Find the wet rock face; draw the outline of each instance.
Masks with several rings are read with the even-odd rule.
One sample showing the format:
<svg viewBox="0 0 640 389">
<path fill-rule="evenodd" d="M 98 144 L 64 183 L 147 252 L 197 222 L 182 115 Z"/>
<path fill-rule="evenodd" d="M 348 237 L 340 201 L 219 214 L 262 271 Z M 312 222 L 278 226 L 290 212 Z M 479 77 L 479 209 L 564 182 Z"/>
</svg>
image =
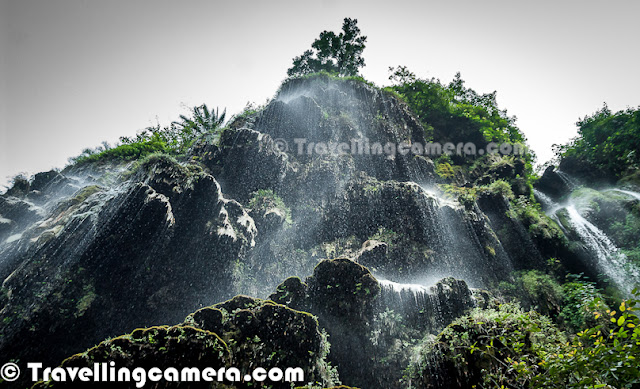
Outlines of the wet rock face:
<svg viewBox="0 0 640 389">
<path fill-rule="evenodd" d="M 383 152 L 382 147 L 389 143 L 397 145 L 404 141 L 425 144 L 424 130 L 403 104 L 384 92 L 359 82 L 335 82 L 328 78 L 320 77 L 306 80 L 291 80 L 282 86 L 275 100 L 269 104 L 256 120 L 254 129 L 288 144 L 288 155 L 294 160 L 304 163 L 332 154 L 327 146 L 331 143 L 347 143 L 348 153 L 353 160 L 355 168 L 380 179 L 416 180 L 421 181 L 432 177 L 433 169 L 425 158 L 414 158 L 411 154 L 389 153 Z M 363 141 L 352 145 L 352 140 Z M 376 152 L 376 143 L 380 151 Z M 323 145 L 316 147 L 320 141 Z"/>
<path fill-rule="evenodd" d="M 558 169 L 582 182 L 587 183 L 591 186 L 605 186 L 612 185 L 615 181 L 615 175 L 602 169 L 597 167 L 588 161 L 574 157 L 563 157 L 558 167 Z"/>
<path fill-rule="evenodd" d="M 355 261 L 367 267 L 380 268 L 384 268 L 388 261 L 387 257 L 389 250 L 389 244 L 375 240 L 366 240 L 363 244 L 361 249 L 356 256 Z"/>
<path fill-rule="evenodd" d="M 421 194 L 420 188 L 412 183 L 404 183 L 392 181 L 378 181 L 365 176 L 361 176 L 351 182 L 346 189 L 346 197 L 338 198 L 327 214 L 326 219 L 327 240 L 342 236 L 355 235 L 362 239 L 366 239 L 376 233 L 381 227 L 396 231 L 401 231 L 414 240 L 423 240 L 425 236 L 424 225 L 420 219 L 422 214 L 421 210 L 426 200 Z"/>
<path fill-rule="evenodd" d="M 312 304 L 311 310 L 324 317 L 331 316 L 362 321 L 366 321 L 371 312 L 371 305 L 380 290 L 377 280 L 371 274 L 368 269 L 356 264 L 352 260 L 345 258 L 331 260 L 324 260 L 317 265 L 313 275 L 306 280 L 308 287 L 308 294 Z"/>
<path fill-rule="evenodd" d="M 219 155 L 219 160 L 222 166 L 219 177 L 222 181 L 226 193 L 240 201 L 249 200 L 250 194 L 260 189 L 278 189 L 283 187 L 282 183 L 291 173 L 292 168 L 290 165 L 288 155 L 281 151 L 270 135 L 247 129 L 227 130 L 222 134 Z"/>
<path fill-rule="evenodd" d="M 556 172 L 553 166 L 547 167 L 542 176 L 535 184 L 535 188 L 547 194 L 556 200 L 570 193 L 572 189 L 570 185 L 561 175 Z"/>
<path fill-rule="evenodd" d="M 454 319 L 460 316 L 475 305 L 477 300 L 464 281 L 447 278 L 440 281 L 430 288 L 423 287 L 419 290 L 410 290 L 399 284 L 394 288 L 376 280 L 366 268 L 347 258 L 320 261 L 312 275 L 303 282 L 298 277 L 291 277 L 278 286 L 269 299 L 296 309 L 307 311 L 317 315 L 321 327 L 327 330 L 331 344 L 330 361 L 338 370 L 345 383 L 360 387 L 401 388 L 400 380 L 403 370 L 409 362 L 411 344 L 424 336 L 425 332 L 436 334 Z M 371 358 L 354 358 L 354 349 L 361 355 L 367 355 Z M 372 248 L 381 246 L 371 241 L 366 247 Z M 390 323 L 388 317 L 395 318 Z"/>
<path fill-rule="evenodd" d="M 62 357 L 79 351 L 105 338 L 140 326 L 179 321 L 187 313 L 233 294 L 232 264 L 241 259 L 253 247 L 256 231 L 253 221 L 238 202 L 224 198 L 215 179 L 198 168 L 180 166 L 171 161 L 160 160 L 141 167 L 146 183 L 127 183 L 113 190 L 93 189 L 91 195 L 81 195 L 77 201 L 64 202 L 44 221 L 26 231 L 14 250 L 4 250 L 1 256 L 8 256 L 2 263 L 14 263 L 15 267 L 7 271 L 10 276 L 4 280 L 3 290 L 8 297 L 0 313 L 3 321 L 3 336 L 0 340 L 0 352 L 21 359 L 57 363 Z M 46 351 L 42 349 L 42 338 L 47 338 Z"/>
<path fill-rule="evenodd" d="M 337 318 L 341 320 L 366 323 L 372 315 L 373 303 L 380 291 L 380 286 L 368 269 L 347 258 L 339 258 L 331 260 L 323 260 L 316 267 L 312 276 L 308 277 L 304 283 L 297 277 L 291 277 L 278 286 L 275 293 L 270 296 L 273 301 L 285 304 L 293 308 L 311 312 L 324 319 Z"/>
<path fill-rule="evenodd" d="M 370 324 L 373 318 L 374 303 L 380 291 L 380 285 L 367 269 L 347 258 L 321 261 L 316 267 L 313 275 L 307 278 L 305 284 L 296 278 L 287 279 L 270 297 L 273 301 L 290 304 L 292 308 L 304 310 L 318 316 L 320 326 L 327 330 L 331 343 L 329 358 L 333 366 L 337 367 L 345 382 L 364 387 L 372 381 L 373 366 L 368 358 L 354 358 L 354 350 L 359 350 L 359 355 L 371 355 L 373 347 L 369 339 Z"/>
<path fill-rule="evenodd" d="M 515 269 L 519 270 L 524 269 L 538 268 L 544 264 L 543 256 L 540 251 L 540 246 L 535 243 L 530 236 L 526 228 L 517 220 L 509 217 L 510 205 L 507 199 L 500 195 L 486 193 L 479 196 L 477 203 L 480 208 L 489 219 L 493 230 L 497 235 L 502 246 L 508 254 Z M 546 252 L 545 254 L 553 255 L 557 252 Z"/>
<path fill-rule="evenodd" d="M 436 184 L 434 162 L 423 156 L 360 152 L 338 155 L 306 151 L 311 142 L 347 142 L 353 139 L 368 139 L 369 143 L 424 143 L 424 130 L 404 105 L 389 94 L 362 83 L 321 78 L 286 82 L 275 99 L 246 126 L 238 120 L 221 134 L 219 143 L 198 142 L 180 163 L 168 156 L 150 156 L 130 167 L 110 163 L 71 167 L 63 171 L 42 173 L 0 199 L 0 273 L 4 282 L 0 295 L 1 355 L 52 364 L 107 337 L 129 332 L 134 328 L 161 323 L 180 323 L 187 313 L 196 311 L 180 325 L 136 334 L 114 342 L 144 362 L 156 357 L 156 348 L 150 347 L 149 334 L 167 339 L 164 347 L 178 347 L 184 331 L 189 345 L 197 348 L 215 332 L 228 346 L 221 359 L 248 366 L 258 362 L 302 365 L 317 380 L 326 381 L 331 369 L 321 362 L 325 349 L 318 329 L 327 329 L 333 347 L 329 358 L 348 384 L 370 388 L 395 388 L 408 359 L 408 344 L 443 325 L 472 305 L 473 297 L 466 283 L 449 278 L 435 284 L 436 279 L 452 275 L 474 286 L 510 277 L 510 261 L 520 261 L 527 254 L 515 247 L 516 237 L 504 250 L 495 228 L 511 228 L 500 205 L 478 206 L 472 201 L 465 205 L 425 189 Z M 430 277 L 414 281 L 435 286 L 424 289 L 419 305 L 414 294 L 383 289 L 372 274 L 409 282 L 412 277 Z M 520 175 L 523 167 L 516 160 L 484 171 L 490 179 Z M 307 277 L 287 278 L 271 297 L 277 304 L 240 296 L 219 305 L 210 305 L 239 293 L 265 297 L 287 276 Z M 461 187 L 483 178 L 461 175 L 454 178 Z M 295 140 L 301 138 L 306 142 L 300 154 Z M 318 316 L 319 325 L 310 316 L 293 310 L 302 310 Z M 380 365 L 387 369 L 385 376 L 375 375 Z M 102 353 L 115 350 L 109 342 Z M 15 241 L 4 244 L 14 234 Z"/>
<path fill-rule="evenodd" d="M 485 285 L 493 280 L 509 277 L 512 267 L 511 260 L 504 251 L 495 233 L 480 209 L 474 206 L 467 209 L 457 202 L 432 193 L 414 182 L 379 181 L 365 175 L 360 175 L 350 182 L 342 196 L 335 199 L 323 216 L 323 240 L 328 241 L 354 236 L 362 242 L 373 239 L 382 241 L 388 245 L 386 260 L 379 251 L 373 262 L 367 262 L 366 254 L 363 260 L 376 273 L 392 279 L 415 279 L 422 275 L 437 277 L 441 275 L 450 275 L 464 279 L 476 286 Z"/>
<path fill-rule="evenodd" d="M 11 196 L 2 196 L 0 199 L 0 242 L 4 241 L 14 232 L 18 233 L 31 224 L 43 217 L 43 213 L 41 209 L 30 202 Z"/>
</svg>

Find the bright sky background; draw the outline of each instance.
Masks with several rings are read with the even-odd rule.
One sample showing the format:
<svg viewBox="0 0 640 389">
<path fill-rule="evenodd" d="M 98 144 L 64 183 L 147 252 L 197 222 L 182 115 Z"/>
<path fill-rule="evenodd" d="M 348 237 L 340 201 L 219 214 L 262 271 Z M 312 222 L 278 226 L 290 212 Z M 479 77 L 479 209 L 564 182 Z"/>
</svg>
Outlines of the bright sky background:
<svg viewBox="0 0 640 389">
<path fill-rule="evenodd" d="M 166 125 L 192 106 L 205 103 L 210 107 L 226 107 L 228 114 L 238 113 L 249 101 L 261 103 L 272 97 L 291 65 L 292 58 L 302 53 L 323 30 L 339 31 L 344 17 L 357 18 L 363 34 L 368 36 L 363 76 L 379 85 L 388 84 L 388 66 L 405 65 L 422 77 L 435 77 L 448 82 L 458 70 L 469 87 L 481 93 L 497 90 L 499 105 L 518 117 L 518 123 L 542 163 L 552 157 L 551 144 L 565 142 L 576 134 L 575 120 L 600 108 L 605 100 L 613 111 L 640 105 L 640 52 L 638 48 L 640 1 L 569 1 L 459 0 L 454 2 L 436 1 L 326 1 L 72 0 L 0 0 L 0 186 L 19 171 L 30 174 L 65 165 L 68 158 L 79 154 L 83 148 L 97 146 L 103 141 L 114 143 L 121 136 L 129 136 L 157 121 Z"/>
</svg>

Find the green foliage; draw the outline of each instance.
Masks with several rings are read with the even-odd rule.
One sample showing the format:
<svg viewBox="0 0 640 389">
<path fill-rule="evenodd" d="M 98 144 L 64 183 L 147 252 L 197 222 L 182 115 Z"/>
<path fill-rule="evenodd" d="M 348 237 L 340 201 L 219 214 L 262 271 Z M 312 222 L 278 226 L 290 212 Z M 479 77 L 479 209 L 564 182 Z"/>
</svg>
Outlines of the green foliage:
<svg viewBox="0 0 640 389">
<path fill-rule="evenodd" d="M 640 265 L 640 218 L 634 213 L 628 213 L 624 220 L 618 220 L 613 222 L 608 232 L 618 245 L 622 248 L 622 252 L 627 256 L 627 258 L 637 265 Z"/>
<path fill-rule="evenodd" d="M 80 156 L 70 159 L 73 164 L 82 164 L 101 161 L 127 161 L 138 160 L 153 153 L 182 154 L 198 139 L 202 137 L 213 143 L 218 140 L 226 114 L 224 110 L 220 115 L 218 109 L 210 111 L 204 103 L 203 105 L 192 108 L 192 118 L 180 115 L 181 121 L 172 123 L 168 126 L 162 127 L 158 125 L 146 128 L 134 137 L 120 137 L 120 144 L 112 148 L 105 142 L 102 147 L 94 149 L 85 149 Z"/>
<path fill-rule="evenodd" d="M 556 318 L 564 306 L 565 300 L 564 291 L 562 287 L 554 277 L 539 270 L 527 270 L 515 273 L 515 278 L 513 283 L 503 281 L 498 284 L 498 293 L 509 301 L 521 302 L 525 307 L 533 309 L 539 313 L 545 315 Z"/>
<path fill-rule="evenodd" d="M 436 168 L 435 170 L 436 174 L 442 178 L 447 179 L 453 179 L 455 176 L 455 171 L 451 164 L 447 162 L 444 162 L 436 164 Z"/>
<path fill-rule="evenodd" d="M 523 197 L 520 197 L 512 202 L 512 208 L 510 216 L 521 221 L 528 230 L 531 237 L 539 241 L 544 240 L 548 241 L 551 240 L 561 241 L 565 238 L 563 233 L 559 226 L 542 211 L 540 205 L 529 200 Z"/>
<path fill-rule="evenodd" d="M 217 130 L 221 128 L 225 120 L 226 114 L 226 109 L 220 114 L 218 108 L 210 111 L 205 103 L 200 106 L 192 107 L 192 117 L 187 117 L 184 115 L 180 115 L 180 122 L 173 122 L 172 125 L 176 126 L 177 133 L 182 140 L 182 143 L 185 144 L 193 140 L 200 135 L 209 134 L 212 136 L 211 141 L 215 142 L 219 133 Z"/>
<path fill-rule="evenodd" d="M 81 155 L 70 160 L 75 164 L 82 164 L 101 161 L 127 161 L 136 160 L 153 153 L 160 152 L 166 152 L 168 148 L 166 144 L 159 135 L 152 133 L 152 135 L 136 141 L 132 141 L 129 143 L 125 143 L 113 148 L 93 149 L 85 149 Z"/>
<path fill-rule="evenodd" d="M 432 126 L 434 130 L 434 140 L 441 142 L 470 142 L 480 145 L 491 141 L 499 143 L 525 143 L 525 138 L 515 124 L 515 117 L 508 116 L 506 111 L 499 109 L 496 100 L 496 92 L 485 94 L 480 94 L 465 86 L 459 72 L 448 85 L 442 84 L 438 79 L 419 79 L 403 65 L 396 68 L 390 67 L 391 75 L 389 79 L 395 83 L 393 89 L 400 94 L 425 126 Z"/>
<path fill-rule="evenodd" d="M 285 217 L 285 221 L 288 225 L 292 223 L 291 214 L 291 209 L 285 205 L 284 201 L 276 194 L 270 189 L 261 189 L 253 193 L 253 194 L 249 202 L 249 208 L 254 209 L 259 209 L 266 210 L 274 208 L 280 209 L 284 213 Z"/>
<path fill-rule="evenodd" d="M 640 109 L 629 109 L 615 113 L 611 112 L 605 103 L 602 109 L 598 110 L 592 116 L 587 116 L 576 123 L 578 127 L 578 136 L 569 144 L 557 147 L 556 152 L 559 157 L 573 157 L 585 159 L 599 167 L 607 169 L 616 174 L 620 174 L 630 167 L 638 167 L 640 163 L 640 156 L 638 152 L 640 148 Z"/>
<path fill-rule="evenodd" d="M 410 387 L 424 387 L 425 373 L 432 366 L 454 366 L 446 372 L 452 375 L 451 379 L 467 387 L 490 388 L 636 388 L 640 381 L 640 365 L 637 360 L 640 355 L 640 321 L 636 315 L 638 300 L 634 298 L 620 303 L 617 312 L 605 308 L 592 312 L 596 320 L 606 319 L 608 325 L 596 324 L 567 339 L 565 334 L 557 329 L 549 319 L 534 312 L 525 312 L 512 305 L 501 305 L 498 309 L 476 310 L 456 320 L 443 331 L 434 342 L 426 342 L 417 361 L 411 364 L 407 372 Z"/>
<path fill-rule="evenodd" d="M 603 325 L 596 325 L 578 333 L 561 352 L 542 352 L 540 366 L 545 370 L 545 374 L 538 374 L 531 379 L 532 387 L 537 388 L 559 387 L 572 388 L 597 388 L 604 387 L 627 388 L 636 388 L 640 381 L 640 365 L 637 360 L 640 356 L 640 322 L 635 311 L 639 301 L 634 298 L 627 301 L 622 301 L 617 311 L 606 310 L 593 313 L 596 319 L 603 317 L 608 318 L 611 324 L 609 328 Z"/>
<path fill-rule="evenodd" d="M 515 197 L 511 188 L 510 184 L 504 180 L 500 179 L 495 181 L 488 185 L 482 188 L 493 194 L 499 194 L 512 201 Z"/>
<path fill-rule="evenodd" d="M 357 19 L 344 18 L 341 32 L 338 35 L 331 31 L 323 31 L 318 38 L 312 44 L 312 50 L 307 50 L 300 56 L 294 58 L 293 65 L 287 72 L 289 76 L 298 76 L 323 71 L 336 74 L 343 76 L 354 76 L 358 74 L 358 69 L 365 65 L 362 55 L 367 37 L 361 35 L 361 32 L 357 25 Z"/>
<path fill-rule="evenodd" d="M 447 196 L 457 200 L 461 204 L 467 209 L 472 209 L 477 199 L 477 188 L 473 187 L 463 187 L 452 184 L 443 184 L 439 187 L 444 191 Z"/>
<path fill-rule="evenodd" d="M 598 324 L 593 313 L 597 311 L 603 312 L 608 309 L 603 296 L 596 287 L 595 283 L 582 279 L 580 275 L 567 275 L 567 281 L 562 286 L 565 303 L 560 315 L 560 319 L 566 327 L 575 332 L 588 326 L 594 326 Z"/>
<path fill-rule="evenodd" d="M 540 360 L 538 355 L 549 350 L 557 350 L 566 340 L 564 335 L 553 325 L 549 319 L 534 312 L 525 312 L 514 304 L 502 304 L 496 309 L 475 309 L 468 315 L 457 319 L 450 325 L 432 342 L 426 342 L 417 361 L 411 364 L 406 372 L 412 388 L 426 387 L 424 373 L 434 361 L 440 367 L 452 364 L 456 367 L 447 372 L 454 375 L 452 382 L 459 382 L 460 387 L 495 388 L 505 387 L 514 388 L 524 388 L 529 377 L 522 377 L 520 373 L 524 371 L 534 375 L 539 369 L 537 365 Z"/>
</svg>

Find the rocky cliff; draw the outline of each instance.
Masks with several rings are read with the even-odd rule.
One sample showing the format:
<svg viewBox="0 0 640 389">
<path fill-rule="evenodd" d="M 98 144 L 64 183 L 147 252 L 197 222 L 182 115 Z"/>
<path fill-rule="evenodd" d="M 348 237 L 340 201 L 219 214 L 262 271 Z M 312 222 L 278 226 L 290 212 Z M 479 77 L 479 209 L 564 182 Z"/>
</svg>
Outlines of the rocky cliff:
<svg viewBox="0 0 640 389">
<path fill-rule="evenodd" d="M 331 145 L 358 139 L 374 144 L 427 144 L 424 129 L 405 104 L 392 94 L 359 81 L 311 77 L 288 80 L 268 105 L 259 111 L 236 118 L 215 142 L 201 140 L 179 159 L 159 154 L 128 164 L 97 162 L 36 175 L 31 181 L 19 182 L 0 198 L 0 273 L 2 280 L 0 353 L 17 360 L 56 365 L 69 356 L 99 345 L 64 361 L 63 366 L 83 366 L 90 362 L 114 360 L 125 366 L 146 366 L 152 361 L 166 367 L 189 362 L 250 368 L 261 364 L 302 366 L 310 383 L 326 387 L 341 383 L 367 388 L 407 387 L 403 370 L 411 363 L 412 348 L 426 337 L 433 336 L 472 307 L 485 307 L 501 282 L 514 282 L 518 270 L 549 270 L 551 258 L 565 269 L 587 269 L 598 276 L 597 257 L 581 241 L 580 232 L 558 214 L 558 224 L 540 212 L 527 214 L 527 203 L 518 209 L 505 193 L 487 187 L 498 179 L 508 183 L 510 194 L 532 199 L 531 189 L 521 181 L 523 162 L 516 158 L 486 157 L 472 169 L 450 176 L 439 174 L 429 156 L 382 152 L 332 152 Z M 558 200 L 573 189 L 564 178 L 551 170 L 540 179 L 539 190 Z M 637 212 L 637 200 L 620 193 L 620 202 L 605 206 L 621 214 Z M 614 229 L 613 222 L 593 207 L 583 211 L 587 219 Z M 443 188 L 475 189 L 473 199 Z M 607 200 L 596 197 L 593 201 L 604 206 Z"/>
</svg>

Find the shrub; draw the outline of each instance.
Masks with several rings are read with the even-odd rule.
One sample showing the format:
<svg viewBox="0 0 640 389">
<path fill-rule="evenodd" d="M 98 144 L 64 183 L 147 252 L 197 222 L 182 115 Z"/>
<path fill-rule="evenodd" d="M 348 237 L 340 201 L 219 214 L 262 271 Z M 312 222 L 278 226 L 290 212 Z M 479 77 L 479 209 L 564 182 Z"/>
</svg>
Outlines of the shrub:
<svg viewBox="0 0 640 389">
<path fill-rule="evenodd" d="M 545 374 L 538 374 L 532 378 L 532 387 L 537 388 L 562 387 L 569 388 L 612 388 L 637 388 L 640 383 L 640 365 L 637 359 L 640 355 L 640 322 L 635 311 L 639 301 L 634 298 L 627 301 L 622 301 L 617 311 L 606 310 L 593 312 L 596 319 L 603 317 L 607 318 L 612 325 L 610 330 L 603 325 L 596 325 L 578 333 L 561 353 L 555 352 L 544 353 L 540 366 L 545 370 Z M 633 292 L 637 297 L 637 289 Z"/>
<path fill-rule="evenodd" d="M 202 138 L 215 143 L 219 138 L 219 134 L 225 128 L 221 127 L 226 115 L 225 110 L 220 114 L 217 109 L 210 111 L 204 103 L 203 105 L 192 108 L 192 118 L 181 115 L 181 122 L 173 122 L 168 126 L 162 127 L 158 124 L 147 128 L 140 132 L 134 137 L 120 137 L 120 144 L 112 148 L 105 142 L 102 147 L 94 149 L 85 149 L 80 156 L 70 159 L 71 163 L 78 165 L 87 163 L 103 161 L 128 161 L 137 160 L 153 153 L 164 153 L 176 155 L 184 153 L 197 139 Z"/>
<path fill-rule="evenodd" d="M 292 223 L 291 213 L 291 209 L 287 207 L 282 199 L 270 189 L 261 189 L 253 193 L 253 194 L 249 202 L 249 208 L 256 209 L 260 209 L 267 210 L 271 208 L 277 208 L 284 212 L 285 216 L 285 221 L 288 225 Z"/>
<path fill-rule="evenodd" d="M 509 183 L 504 180 L 497 180 L 484 187 L 487 191 L 493 194 L 497 194 L 501 195 L 510 200 L 515 198 L 514 194 Z"/>
<path fill-rule="evenodd" d="M 563 293 L 566 299 L 565 304 L 560 314 L 560 318 L 565 326 L 575 332 L 588 326 L 594 326 L 598 324 L 593 313 L 597 311 L 604 311 L 609 308 L 604 301 L 603 296 L 596 287 L 595 283 L 585 280 L 579 275 L 567 275 L 568 281 L 562 285 Z"/>
<path fill-rule="evenodd" d="M 455 382 L 457 387 L 502 388 L 637 388 L 640 383 L 640 365 L 636 359 L 640 354 L 640 321 L 635 312 L 639 302 L 636 297 L 619 303 L 618 311 L 598 310 L 592 313 L 597 320 L 605 319 L 610 325 L 598 324 L 588 328 L 569 338 L 555 327 L 549 319 L 534 312 L 524 312 L 516 306 L 504 304 L 497 309 L 475 310 L 451 324 L 433 341 L 425 342 L 416 361 L 409 366 L 406 377 L 410 387 L 438 387 L 431 383 L 432 372 L 439 374 L 438 378 Z M 637 289 L 632 292 L 637 296 Z"/>
</svg>

